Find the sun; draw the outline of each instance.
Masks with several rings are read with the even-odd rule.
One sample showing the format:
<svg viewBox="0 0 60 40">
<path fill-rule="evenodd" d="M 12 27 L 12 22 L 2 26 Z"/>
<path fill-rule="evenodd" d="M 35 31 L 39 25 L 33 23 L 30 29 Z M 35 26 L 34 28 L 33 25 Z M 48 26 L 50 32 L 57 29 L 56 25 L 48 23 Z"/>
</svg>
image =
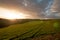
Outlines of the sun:
<svg viewBox="0 0 60 40">
<path fill-rule="evenodd" d="M 16 10 L 11 10 L 4 8 L 0 8 L 0 18 L 9 19 L 24 19 L 28 17 L 30 15 L 22 13 Z"/>
</svg>

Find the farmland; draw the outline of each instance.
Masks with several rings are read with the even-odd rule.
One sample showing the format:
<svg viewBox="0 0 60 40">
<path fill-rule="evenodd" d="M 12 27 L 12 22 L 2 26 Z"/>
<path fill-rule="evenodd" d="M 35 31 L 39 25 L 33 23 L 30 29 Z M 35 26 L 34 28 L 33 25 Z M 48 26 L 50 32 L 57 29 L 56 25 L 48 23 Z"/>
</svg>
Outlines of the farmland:
<svg viewBox="0 0 60 40">
<path fill-rule="evenodd" d="M 60 24 L 59 20 L 44 20 L 46 21 L 42 20 L 38 21 L 34 20 L 36 21 L 31 21 L 20 24 L 21 23 L 14 24 L 4 28 L 0 28 L 0 40 L 25 40 L 29 39 L 27 40 L 34 38 L 39 37 L 43 35 L 53 34 L 58 33 L 60 32 Z"/>
</svg>

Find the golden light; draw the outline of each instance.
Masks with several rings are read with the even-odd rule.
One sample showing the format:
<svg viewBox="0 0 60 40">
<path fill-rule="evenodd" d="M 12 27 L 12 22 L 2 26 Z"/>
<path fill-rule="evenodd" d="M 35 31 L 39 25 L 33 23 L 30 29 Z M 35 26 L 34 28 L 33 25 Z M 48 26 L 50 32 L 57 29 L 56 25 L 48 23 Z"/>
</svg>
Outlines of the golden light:
<svg viewBox="0 0 60 40">
<path fill-rule="evenodd" d="M 22 13 L 16 10 L 11 10 L 4 8 L 0 8 L 0 18 L 9 19 L 24 19 L 30 16 L 30 15 Z"/>
</svg>

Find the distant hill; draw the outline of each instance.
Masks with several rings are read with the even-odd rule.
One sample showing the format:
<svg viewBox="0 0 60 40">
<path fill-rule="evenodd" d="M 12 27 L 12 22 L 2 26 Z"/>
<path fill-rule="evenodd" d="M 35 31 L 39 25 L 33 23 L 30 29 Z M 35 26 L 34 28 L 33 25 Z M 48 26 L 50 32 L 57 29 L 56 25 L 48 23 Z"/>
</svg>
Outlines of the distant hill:
<svg viewBox="0 0 60 40">
<path fill-rule="evenodd" d="M 50 20 L 55 21 L 60 21 L 57 19 L 58 20 L 54 19 L 47 19 L 49 20 L 43 19 L 17 19 L 13 20 L 3 19 L 0 18 L 0 28 L 3 28 L 8 26 L 11 25 L 15 24 L 20 23 L 20 24 L 32 21 L 52 21 Z"/>
<path fill-rule="evenodd" d="M 0 18 L 0 28 L 3 28 L 13 24 L 21 23 L 19 24 L 31 21 L 35 20 L 33 19 L 17 19 L 13 20 L 3 19 Z"/>
<path fill-rule="evenodd" d="M 19 24 L 23 23 L 36 20 L 36 21 L 40 21 L 40 19 L 18 19 L 12 20 L 4 19 L 0 18 L 0 28 L 3 28 L 13 24 L 21 23 Z"/>
</svg>

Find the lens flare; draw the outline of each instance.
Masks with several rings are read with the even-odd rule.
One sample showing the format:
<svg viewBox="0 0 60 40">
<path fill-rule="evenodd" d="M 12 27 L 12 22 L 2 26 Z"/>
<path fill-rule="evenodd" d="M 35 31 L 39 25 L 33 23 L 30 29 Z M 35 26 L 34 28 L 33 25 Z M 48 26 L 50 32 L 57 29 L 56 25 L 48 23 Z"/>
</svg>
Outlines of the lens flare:
<svg viewBox="0 0 60 40">
<path fill-rule="evenodd" d="M 11 10 L 4 8 L 0 8 L 0 18 L 9 19 L 24 19 L 28 17 L 30 15 L 26 14 L 25 14 L 15 10 Z"/>
</svg>

